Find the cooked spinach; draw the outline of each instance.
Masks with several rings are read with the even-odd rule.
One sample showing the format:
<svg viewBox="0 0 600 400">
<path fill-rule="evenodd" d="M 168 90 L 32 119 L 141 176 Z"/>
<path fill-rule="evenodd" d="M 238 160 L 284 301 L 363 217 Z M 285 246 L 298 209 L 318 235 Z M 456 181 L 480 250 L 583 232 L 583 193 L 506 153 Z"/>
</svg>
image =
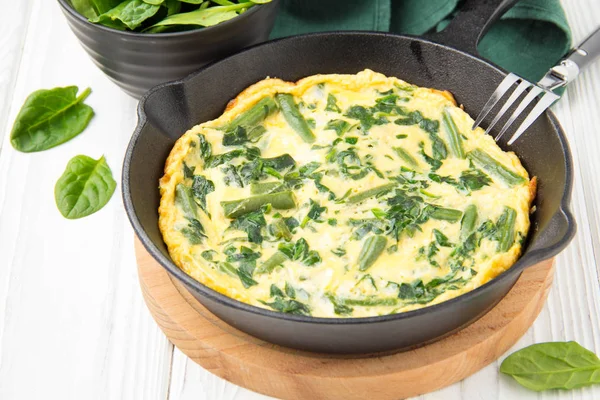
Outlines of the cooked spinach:
<svg viewBox="0 0 600 400">
<path fill-rule="evenodd" d="M 372 171 L 382 178 L 383 176 L 373 165 L 370 161 L 363 162 L 353 147 L 339 152 L 335 155 L 335 159 L 338 165 L 340 172 L 345 176 L 354 180 L 358 180 L 363 178 L 369 174 Z"/>
<path fill-rule="evenodd" d="M 502 363 L 500 367 L 500 372 L 513 377 L 518 383 L 527 388 L 536 391 L 556 389 L 574 389 L 600 383 L 600 360 L 597 355 L 575 342 L 552 342 L 535 344 L 522 349 L 508 356 Z"/>
<path fill-rule="evenodd" d="M 181 232 L 192 245 L 200 244 L 207 236 L 204 229 L 203 225 L 195 218 L 190 218 L 192 219 L 188 219 L 188 225 L 181 230 Z"/>
<path fill-rule="evenodd" d="M 183 164 L 183 169 L 184 179 L 189 179 L 193 178 L 195 170 L 195 166 L 189 167 L 184 161 Z"/>
<path fill-rule="evenodd" d="M 341 110 L 337 104 L 337 100 L 335 96 L 333 94 L 329 93 L 327 99 L 327 103 L 325 109 L 325 111 L 329 111 L 339 113 L 341 113 Z"/>
<path fill-rule="evenodd" d="M 350 106 L 346 111 L 344 115 L 347 117 L 360 121 L 361 128 L 364 133 L 368 133 L 369 130 L 375 125 L 383 125 L 389 123 L 389 122 L 385 117 L 381 116 L 379 117 L 375 115 L 378 110 L 358 105 Z"/>
<path fill-rule="evenodd" d="M 343 257 L 345 254 L 346 256 L 346 251 L 344 248 L 340 247 L 331 250 L 332 253 L 338 257 Z"/>
<path fill-rule="evenodd" d="M 461 172 L 459 179 L 461 186 L 471 191 L 475 191 L 489 185 L 492 181 L 490 177 L 480 170 L 474 167 L 469 169 Z"/>
<path fill-rule="evenodd" d="M 203 27 L 213 26 L 236 17 L 256 5 L 268 3 L 272 0 L 117 0 L 71 0 L 70 2 L 73 8 L 92 22 L 119 30 L 128 30 L 138 32 L 156 33 L 180 31 Z"/>
<path fill-rule="evenodd" d="M 430 156 L 425 152 L 424 147 L 424 143 L 422 142 L 420 143 L 419 144 L 420 150 L 419 152 L 425 161 L 426 162 L 431 166 L 431 171 L 435 171 L 441 167 L 442 165 L 442 161 L 440 161 L 440 160 Z"/>
<path fill-rule="evenodd" d="M 309 199 L 309 203 L 310 207 L 308 212 L 302 221 L 300 225 L 303 229 L 307 225 L 310 220 L 317 222 L 324 222 L 320 218 L 321 214 L 327 210 L 327 207 L 322 206 L 318 203 L 311 199 Z"/>
<path fill-rule="evenodd" d="M 334 130 L 338 136 L 341 136 L 348 131 L 349 131 L 352 126 L 350 123 L 344 120 L 340 119 L 336 119 L 330 121 L 326 124 L 324 129 L 327 130 Z"/>
<path fill-rule="evenodd" d="M 230 186 L 239 187 L 241 188 L 245 186 L 235 166 L 230 164 L 225 166 L 221 170 L 224 175 L 223 180 L 226 186 Z"/>
<path fill-rule="evenodd" d="M 252 277 L 256 268 L 256 260 L 261 257 L 261 253 L 255 252 L 251 249 L 242 245 L 237 253 L 235 247 L 232 246 L 225 249 L 224 252 L 226 255 L 226 263 L 237 264 L 240 266 L 235 271 L 235 273 L 246 288 L 256 285 L 257 283 Z"/>
<path fill-rule="evenodd" d="M 210 193 L 214 192 L 215 186 L 213 182 L 200 175 L 194 175 L 193 178 L 192 188 L 192 192 L 195 198 L 202 208 L 202 209 L 206 210 L 206 196 Z"/>
<path fill-rule="evenodd" d="M 233 220 L 230 225 L 230 228 L 242 231 L 247 233 L 249 242 L 259 244 L 263 242 L 262 228 L 267 226 L 264 215 L 265 207 L 261 208 L 262 209 L 247 213 Z"/>
<path fill-rule="evenodd" d="M 75 85 L 68 87 L 38 90 L 29 95 L 20 110 L 16 118 L 10 134 L 10 140 L 13 147 L 17 150 L 23 152 L 35 152 L 49 149 L 70 140 L 81 133 L 88 125 L 94 114 L 91 107 L 83 103 L 92 91 L 88 88 L 77 97 L 78 89 Z"/>
<path fill-rule="evenodd" d="M 105 206 L 113 195 L 117 184 L 113 178 L 112 173 L 104 157 L 96 160 L 84 155 L 80 155 L 70 159 L 64 172 L 55 185 L 55 198 L 56 204 L 59 210 L 64 217 L 70 219 L 77 219 L 87 216 L 96 212 Z"/>
<path fill-rule="evenodd" d="M 295 291 L 286 281 L 285 288 L 285 293 L 273 283 L 270 288 L 270 296 L 274 300 L 271 302 L 260 301 L 264 304 L 277 311 L 297 315 L 310 315 L 310 308 L 305 304 L 295 300 Z"/>
<path fill-rule="evenodd" d="M 332 304 L 334 308 L 334 312 L 339 315 L 348 315 L 352 313 L 353 309 L 354 308 L 345 305 L 341 302 L 334 296 L 330 294 L 326 296 L 330 301 Z"/>
<path fill-rule="evenodd" d="M 432 172 L 428 175 L 430 179 L 438 183 L 445 183 L 453 186 L 460 191 L 467 193 L 478 190 L 488 185 L 492 182 L 491 178 L 483 172 L 475 167 L 471 164 L 469 169 L 462 171 L 458 181 L 454 178 L 450 176 L 442 176 Z"/>
<path fill-rule="evenodd" d="M 209 161 L 212 155 L 212 145 L 207 141 L 205 136 L 201 134 L 198 134 L 200 157 L 204 160 L 205 164 L 209 163 Z M 209 168 L 208 164 L 206 168 Z"/>
<path fill-rule="evenodd" d="M 318 252 L 314 250 L 310 250 L 310 247 L 308 243 L 304 238 L 300 238 L 296 243 L 282 243 L 278 245 L 278 250 L 287 256 L 290 260 L 303 262 L 302 263 L 307 266 L 312 266 L 320 262 L 321 258 Z"/>
<path fill-rule="evenodd" d="M 427 283 L 424 283 L 420 278 L 410 283 L 402 283 L 399 289 L 398 298 L 404 301 L 405 304 L 425 304 L 430 302 L 443 293 L 449 290 L 456 290 L 462 287 L 472 278 L 474 270 L 471 270 L 471 275 L 467 277 L 457 277 L 459 271 L 455 270 L 442 277 L 433 279 Z"/>
</svg>

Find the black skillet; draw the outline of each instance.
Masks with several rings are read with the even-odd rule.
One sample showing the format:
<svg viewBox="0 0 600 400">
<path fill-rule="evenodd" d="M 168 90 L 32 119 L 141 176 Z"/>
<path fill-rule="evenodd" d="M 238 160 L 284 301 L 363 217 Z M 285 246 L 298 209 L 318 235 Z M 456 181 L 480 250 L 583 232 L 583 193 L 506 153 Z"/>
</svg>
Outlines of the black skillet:
<svg viewBox="0 0 600 400">
<path fill-rule="evenodd" d="M 486 313 L 507 294 L 524 269 L 559 253 L 574 236 L 575 225 L 569 206 L 572 181 L 572 161 L 565 135 L 553 114 L 548 112 L 537 120 L 510 149 L 516 152 L 531 175 L 539 178 L 539 184 L 531 230 L 522 256 L 513 267 L 485 285 L 461 296 L 434 306 L 400 314 L 365 318 L 317 318 L 284 314 L 245 304 L 227 297 L 195 281 L 172 263 L 158 228 L 159 180 L 163 173 L 164 162 L 175 141 L 192 126 L 220 116 L 228 101 L 250 85 L 268 76 L 293 81 L 315 74 L 340 73 L 354 74 L 366 68 L 422 86 L 450 90 L 471 116 L 476 116 L 505 74 L 501 69 L 477 57 L 476 43 L 491 23 L 516 1 L 467 0 L 462 11 L 444 32 L 435 35 L 433 41 L 416 37 L 366 32 L 342 32 L 311 34 L 278 40 L 256 46 L 204 68 L 183 80 L 159 86 L 144 96 L 139 105 L 139 123 L 128 148 L 123 166 L 123 193 L 126 210 L 135 231 L 150 254 L 201 303 L 213 313 L 236 328 L 272 343 L 310 351 L 336 353 L 369 353 L 409 348 L 437 340 L 470 324 Z"/>
</svg>

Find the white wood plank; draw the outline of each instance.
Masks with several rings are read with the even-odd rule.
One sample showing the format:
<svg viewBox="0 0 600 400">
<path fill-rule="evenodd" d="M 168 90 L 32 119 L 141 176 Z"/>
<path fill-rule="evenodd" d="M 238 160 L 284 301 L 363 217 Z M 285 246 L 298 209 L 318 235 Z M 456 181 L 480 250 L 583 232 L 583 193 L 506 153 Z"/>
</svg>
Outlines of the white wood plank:
<svg viewBox="0 0 600 400">
<path fill-rule="evenodd" d="M 189 359 L 176 348 L 173 355 L 172 378 L 169 393 L 169 400 L 267 400 L 272 398 L 251 391 L 233 384 L 210 373 Z"/>
<path fill-rule="evenodd" d="M 11 101 L 13 96 L 17 73 L 21 64 L 21 59 L 23 47 L 27 33 L 28 24 L 30 19 L 32 0 L 21 0 L 17 1 L 5 0 L 1 0 L 0 4 L 3 10 L 10 10 L 10 21 L 4 21 L 0 26 L 0 127 L 4 127 L 6 123 Z M 0 129 L 0 152 L 2 148 L 2 139 L 7 131 Z"/>
<path fill-rule="evenodd" d="M 123 210 L 119 188 L 108 205 L 98 213 L 82 220 L 68 221 L 61 217 L 54 204 L 53 187 L 69 159 L 79 153 L 97 157 L 105 154 L 118 183 L 124 152 L 135 123 L 136 102 L 110 83 L 91 62 L 70 31 L 55 1 L 35 0 L 28 34 L 10 111 L 11 121 L 27 95 L 35 89 L 75 84 L 81 87 L 92 86 L 93 92 L 87 102 L 96 110 L 96 116 L 84 134 L 61 146 L 38 154 L 22 154 L 13 150 L 6 136 L 0 160 L 0 299 L 0 399 L 66 398 L 81 399 L 85 398 L 166 399 L 172 348 L 150 317 L 141 297 L 133 252 L 133 235 Z"/>
</svg>

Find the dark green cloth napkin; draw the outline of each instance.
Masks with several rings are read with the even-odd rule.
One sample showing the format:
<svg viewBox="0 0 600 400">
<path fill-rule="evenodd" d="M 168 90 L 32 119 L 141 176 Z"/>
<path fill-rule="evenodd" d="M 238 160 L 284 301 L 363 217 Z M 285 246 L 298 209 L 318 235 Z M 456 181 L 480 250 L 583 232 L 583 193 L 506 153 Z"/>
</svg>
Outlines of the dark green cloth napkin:
<svg viewBox="0 0 600 400">
<path fill-rule="evenodd" d="M 337 30 L 361 30 L 386 31 L 418 35 L 443 28 L 460 7 L 460 0 L 282 0 L 281 11 L 270 37 L 275 38 L 304 33 Z M 533 81 L 537 81 L 567 52 L 571 45 L 571 32 L 559 0 L 521 0 L 497 22 L 480 42 L 479 49 L 481 56 L 490 60 L 506 69 Z"/>
</svg>

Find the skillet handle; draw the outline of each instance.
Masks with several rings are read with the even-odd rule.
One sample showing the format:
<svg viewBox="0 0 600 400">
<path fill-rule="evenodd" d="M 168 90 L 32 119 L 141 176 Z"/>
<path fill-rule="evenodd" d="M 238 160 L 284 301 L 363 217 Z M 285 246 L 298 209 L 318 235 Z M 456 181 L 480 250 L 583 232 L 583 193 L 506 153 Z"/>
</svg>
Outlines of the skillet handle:
<svg viewBox="0 0 600 400">
<path fill-rule="evenodd" d="M 503 14 L 515 4 L 519 0 L 466 0 L 457 15 L 443 31 L 424 35 L 428 39 L 449 46 L 473 55 L 478 56 L 477 46 L 480 40 L 487 32 L 493 23 L 497 21 Z"/>
<path fill-rule="evenodd" d="M 554 257 L 564 249 L 571 241 L 575 235 L 577 227 L 574 216 L 567 205 L 562 205 L 560 209 L 554 214 L 546 226 L 544 227 L 542 232 L 535 233 L 535 243 L 532 248 L 528 248 L 521 258 L 517 262 L 523 269 L 535 265 L 544 260 Z"/>
</svg>

